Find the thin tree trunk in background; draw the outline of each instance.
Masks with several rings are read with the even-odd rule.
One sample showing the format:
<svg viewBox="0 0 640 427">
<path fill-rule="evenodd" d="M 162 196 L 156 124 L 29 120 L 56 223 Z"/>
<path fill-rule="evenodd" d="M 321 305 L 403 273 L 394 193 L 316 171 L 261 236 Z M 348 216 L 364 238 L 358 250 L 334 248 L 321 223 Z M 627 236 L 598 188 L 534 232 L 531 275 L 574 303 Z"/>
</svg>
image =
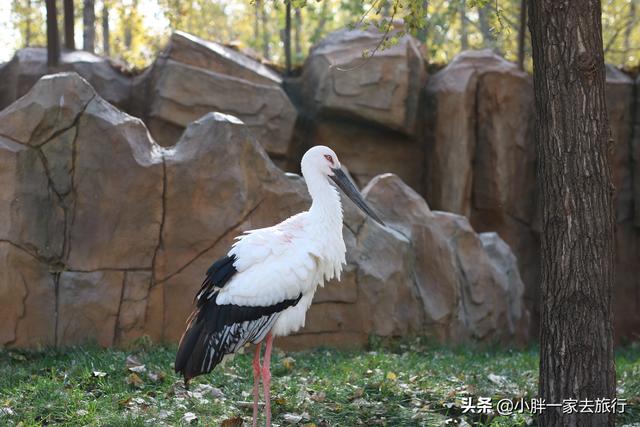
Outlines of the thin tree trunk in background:
<svg viewBox="0 0 640 427">
<path fill-rule="evenodd" d="M 539 396 L 548 404 L 562 403 L 564 399 L 614 399 L 616 394 L 612 320 L 612 296 L 615 246 L 612 196 L 613 186 L 608 158 L 610 146 L 605 94 L 605 68 L 603 50 L 600 0 L 578 0 L 569 5 L 553 0 L 528 0 L 534 71 L 534 86 L 538 135 L 538 177 L 543 213 L 543 229 L 541 239 L 542 263 Z M 614 427 L 615 413 L 563 413 L 562 408 L 547 407 L 538 418 L 540 426 Z"/>
<path fill-rule="evenodd" d="M 527 29 L 526 25 L 527 15 L 526 0 L 521 0 L 520 11 L 520 25 L 518 37 L 518 56 L 517 63 L 520 70 L 524 69 L 525 50 L 526 34 Z"/>
<path fill-rule="evenodd" d="M 467 19 L 466 12 L 466 0 L 461 0 L 460 5 L 460 12 L 461 34 L 461 51 L 467 50 L 469 46 L 468 41 Z"/>
<path fill-rule="evenodd" d="M 636 4 L 634 0 L 629 3 L 629 10 L 628 21 L 627 25 L 625 29 L 624 42 L 624 47 L 623 45 L 624 53 L 625 57 L 623 63 L 626 63 L 629 53 L 631 49 L 631 43 L 630 41 L 632 32 L 636 22 Z"/>
<path fill-rule="evenodd" d="M 390 17 L 391 3 L 392 0 L 384 0 L 382 13 L 383 17 Z"/>
<path fill-rule="evenodd" d="M 259 12 L 260 8 L 259 4 L 259 0 L 255 0 L 254 7 L 254 46 L 259 46 L 260 30 L 259 26 L 260 24 L 260 17 Z"/>
<path fill-rule="evenodd" d="M 322 1 L 322 7 L 320 12 L 320 16 L 315 30 L 310 40 L 313 43 L 317 43 L 323 34 L 326 21 L 328 13 L 328 1 Z"/>
<path fill-rule="evenodd" d="M 32 31 L 31 33 L 32 15 L 32 4 L 31 0 L 27 0 L 26 2 L 27 10 L 26 22 L 25 35 L 25 47 L 29 47 L 31 43 L 31 39 Z"/>
<path fill-rule="evenodd" d="M 262 29 L 263 43 L 263 56 L 266 60 L 270 60 L 270 50 L 269 46 L 270 40 L 270 34 L 268 30 L 268 18 L 265 5 L 263 1 L 260 1 L 260 8 Z"/>
<path fill-rule="evenodd" d="M 75 18 L 74 15 L 74 7 L 73 0 L 63 0 L 64 10 L 64 37 L 65 47 L 70 50 L 75 50 L 74 29 Z"/>
<path fill-rule="evenodd" d="M 54 67 L 59 64 L 60 54 L 60 50 L 58 28 L 56 4 L 56 0 L 46 0 L 47 39 L 47 62 L 49 67 Z"/>
<path fill-rule="evenodd" d="M 289 75 L 291 74 L 291 67 L 292 63 L 291 56 L 292 56 L 291 49 L 291 0 L 285 0 L 285 27 L 283 40 L 285 55 L 285 60 L 286 74 Z"/>
<path fill-rule="evenodd" d="M 300 8 L 296 8 L 294 11 L 294 22 L 295 22 L 294 26 L 295 30 L 294 45 L 295 61 L 298 62 L 302 57 L 301 35 L 302 31 L 302 17 Z"/>
<path fill-rule="evenodd" d="M 492 12 L 489 5 L 485 5 L 485 6 L 478 8 L 478 18 L 480 26 L 480 30 L 483 37 L 484 46 L 493 50 L 495 50 L 496 46 L 496 40 L 495 35 L 492 30 L 489 18 Z"/>
<path fill-rule="evenodd" d="M 106 57 L 110 55 L 110 37 L 109 14 L 109 7 L 106 1 L 103 5 L 102 14 L 102 22 L 103 44 L 103 53 Z"/>
<path fill-rule="evenodd" d="M 426 53 L 427 42 L 428 32 L 428 7 L 429 3 L 428 0 L 423 0 L 422 5 L 423 9 L 425 12 L 425 21 L 423 27 L 418 31 L 417 38 L 422 42 L 423 42 L 425 50 L 425 55 Z"/>
<path fill-rule="evenodd" d="M 84 0 L 83 11 L 83 50 L 93 53 L 95 50 L 95 9 L 94 0 Z"/>
<path fill-rule="evenodd" d="M 132 46 L 132 41 L 133 37 L 131 24 L 130 22 L 126 22 L 123 29 L 124 33 L 123 36 L 125 48 L 128 50 L 130 50 Z"/>
</svg>

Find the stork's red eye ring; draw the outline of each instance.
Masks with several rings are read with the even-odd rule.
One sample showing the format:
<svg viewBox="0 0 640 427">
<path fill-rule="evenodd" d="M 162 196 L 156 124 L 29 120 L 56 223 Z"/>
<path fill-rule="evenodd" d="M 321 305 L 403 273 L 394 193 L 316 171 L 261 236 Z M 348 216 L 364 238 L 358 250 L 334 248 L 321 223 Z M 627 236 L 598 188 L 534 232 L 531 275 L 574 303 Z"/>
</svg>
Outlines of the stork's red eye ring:
<svg viewBox="0 0 640 427">
<path fill-rule="evenodd" d="M 334 162 L 334 161 L 331 155 L 324 155 L 324 156 L 333 166 Z"/>
</svg>

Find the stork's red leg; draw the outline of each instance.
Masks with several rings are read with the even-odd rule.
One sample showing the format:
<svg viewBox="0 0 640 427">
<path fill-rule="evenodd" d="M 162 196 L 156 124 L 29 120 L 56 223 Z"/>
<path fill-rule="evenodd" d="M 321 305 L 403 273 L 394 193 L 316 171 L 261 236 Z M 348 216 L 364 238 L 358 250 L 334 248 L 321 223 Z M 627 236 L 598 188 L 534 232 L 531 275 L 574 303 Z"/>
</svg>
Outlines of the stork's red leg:
<svg viewBox="0 0 640 427">
<path fill-rule="evenodd" d="M 255 354 L 253 361 L 254 381 L 253 394 L 254 398 L 253 407 L 253 427 L 257 427 L 258 402 L 259 400 L 259 382 L 261 373 L 260 356 L 261 346 L 261 342 L 256 345 Z"/>
<path fill-rule="evenodd" d="M 271 417 L 270 394 L 270 382 L 271 378 L 270 369 L 270 364 L 271 352 L 273 340 L 273 336 L 270 332 L 266 338 L 266 346 L 263 361 L 262 374 L 264 395 L 265 403 L 265 407 L 266 423 L 267 427 L 271 427 Z"/>
</svg>

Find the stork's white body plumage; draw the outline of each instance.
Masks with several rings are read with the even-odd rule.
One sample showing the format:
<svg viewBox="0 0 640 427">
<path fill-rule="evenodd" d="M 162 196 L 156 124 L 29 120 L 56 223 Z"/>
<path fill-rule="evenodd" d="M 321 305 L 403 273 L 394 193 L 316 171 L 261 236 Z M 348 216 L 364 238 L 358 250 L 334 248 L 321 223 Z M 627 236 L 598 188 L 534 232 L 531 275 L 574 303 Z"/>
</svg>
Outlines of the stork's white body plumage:
<svg viewBox="0 0 640 427">
<path fill-rule="evenodd" d="M 305 325 L 305 318 L 318 286 L 335 277 L 339 279 L 346 253 L 342 232 L 343 212 L 339 193 L 329 180 L 333 180 L 361 209 L 380 222 L 341 169 L 335 153 L 327 147 L 317 146 L 309 150 L 303 158 L 301 166 L 312 201 L 311 209 L 293 216 L 274 226 L 250 231 L 239 237 L 226 256 L 215 262 L 209 270 L 196 300 L 197 305 L 189 320 L 187 329 L 182 337 L 175 364 L 176 372 L 182 372 L 186 383 L 192 377 L 211 371 L 224 355 L 234 352 L 248 342 L 258 344 L 254 362 L 254 427 L 256 423 L 258 395 L 258 378 L 262 375 L 265 393 L 267 424 L 270 425 L 269 384 L 269 362 L 273 337 L 287 335 L 298 330 Z M 260 344 L 266 338 L 267 344 L 262 368 L 259 362 Z"/>
<path fill-rule="evenodd" d="M 306 314 L 318 286 L 323 286 L 325 282 L 335 277 L 339 279 L 345 259 L 346 250 L 342 234 L 342 212 L 338 192 L 328 184 L 327 189 L 335 206 L 332 217 L 322 217 L 327 211 L 319 212 L 312 207 L 310 211 L 300 213 L 272 227 L 249 231 L 236 242 L 229 254 L 236 256 L 237 260 L 234 264 L 238 272 L 217 296 L 217 304 L 231 304 L 247 306 L 266 306 L 302 295 L 299 303 L 279 313 L 271 331 L 276 336 L 285 336 L 304 327 Z"/>
</svg>

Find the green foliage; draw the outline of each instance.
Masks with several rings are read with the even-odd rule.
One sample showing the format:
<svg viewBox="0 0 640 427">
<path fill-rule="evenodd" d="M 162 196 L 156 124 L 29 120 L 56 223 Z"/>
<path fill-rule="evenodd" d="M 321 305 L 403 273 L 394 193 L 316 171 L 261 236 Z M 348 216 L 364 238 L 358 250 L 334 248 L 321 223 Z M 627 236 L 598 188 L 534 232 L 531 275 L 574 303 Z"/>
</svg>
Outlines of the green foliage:
<svg viewBox="0 0 640 427">
<path fill-rule="evenodd" d="M 441 426 L 447 419 L 464 420 L 475 426 L 509 427 L 526 425 L 532 418 L 527 414 L 497 417 L 462 413 L 462 397 L 519 398 L 531 398 L 537 394 L 537 373 L 538 355 L 536 349 L 518 350 L 472 347 L 445 347 L 417 338 L 386 343 L 373 339 L 369 351 L 316 350 L 312 352 L 284 353 L 276 350 L 272 360 L 272 390 L 274 422 L 282 425 L 286 413 L 308 414 L 310 422 L 319 424 L 323 419 L 331 425 L 381 425 Z M 196 391 L 210 385 L 220 389 L 224 397 L 216 398 L 207 393 L 186 394 L 172 368 L 176 348 L 151 345 L 147 339 L 125 349 L 102 349 L 92 346 L 38 351 L 0 350 L 0 425 L 38 426 L 43 425 L 116 425 L 120 426 L 167 425 L 187 425 L 182 420 L 187 411 L 193 413 L 200 419 L 198 425 L 217 425 L 225 419 L 241 416 L 247 420 L 251 418 L 252 351 L 238 355 L 206 376 L 195 378 L 190 389 Z M 629 405 L 625 414 L 619 417 L 620 424 L 640 422 L 640 346 L 619 350 L 616 361 L 619 397 L 627 399 Z"/>
<path fill-rule="evenodd" d="M 294 65 L 302 63 L 310 48 L 329 32 L 343 27 L 372 26 L 387 34 L 378 49 L 390 48 L 406 31 L 424 42 L 424 51 L 429 63 L 447 63 L 465 47 L 470 49 L 491 48 L 513 61 L 517 58 L 521 0 L 291 0 L 296 14 L 293 20 L 292 39 L 298 50 L 293 52 Z M 282 34 L 285 16 L 284 0 L 96 0 L 97 47 L 101 48 L 101 11 L 104 3 L 110 7 L 111 55 L 133 66 L 141 67 L 150 63 L 164 43 L 172 30 L 179 29 L 204 38 L 234 45 L 276 63 L 284 63 Z M 606 60 L 616 65 L 631 68 L 640 65 L 640 0 L 604 0 L 602 4 L 603 38 Z M 44 0 L 12 0 L 11 24 L 20 37 L 15 46 L 36 45 L 45 45 Z M 82 1 L 76 0 L 77 28 L 81 28 Z M 528 68 L 530 68 L 530 45 L 527 32 L 526 53 Z M 404 21 L 403 29 L 398 29 L 396 23 L 399 19 Z"/>
<path fill-rule="evenodd" d="M 46 42 L 45 23 L 44 0 L 12 0 L 11 4 L 12 24 L 14 29 L 19 33 L 20 37 L 19 47 L 34 46 L 45 46 Z"/>
</svg>

